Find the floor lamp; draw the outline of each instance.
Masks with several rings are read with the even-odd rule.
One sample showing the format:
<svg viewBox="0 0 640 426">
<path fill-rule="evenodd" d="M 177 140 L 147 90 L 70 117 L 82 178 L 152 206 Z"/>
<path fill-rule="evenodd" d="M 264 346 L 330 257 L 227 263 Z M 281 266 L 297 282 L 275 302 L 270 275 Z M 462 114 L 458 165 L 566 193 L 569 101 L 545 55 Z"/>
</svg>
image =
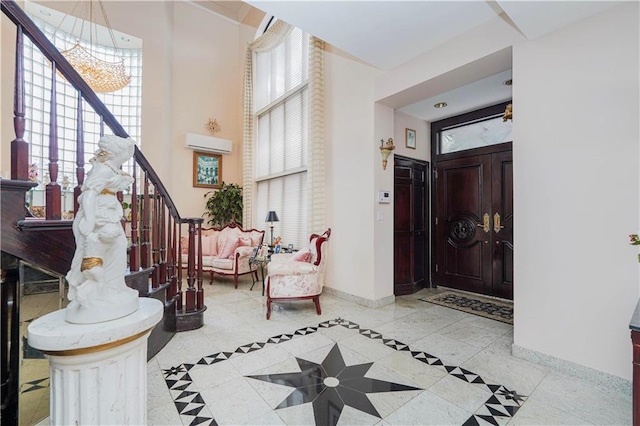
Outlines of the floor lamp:
<svg viewBox="0 0 640 426">
<path fill-rule="evenodd" d="M 273 234 L 273 229 L 274 227 L 273 222 L 277 222 L 280 220 L 279 219 L 276 212 L 274 211 L 269 211 L 265 220 L 265 222 L 270 222 L 271 238 L 271 242 L 270 247 L 273 247 L 273 243 L 274 239 Z"/>
</svg>

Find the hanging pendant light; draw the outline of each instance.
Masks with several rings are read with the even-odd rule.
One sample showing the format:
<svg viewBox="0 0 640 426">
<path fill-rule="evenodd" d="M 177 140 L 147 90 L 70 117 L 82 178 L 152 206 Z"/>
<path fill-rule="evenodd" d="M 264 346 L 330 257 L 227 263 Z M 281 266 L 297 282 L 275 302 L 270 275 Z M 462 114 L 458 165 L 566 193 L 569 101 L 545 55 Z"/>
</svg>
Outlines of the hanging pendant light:
<svg viewBox="0 0 640 426">
<path fill-rule="evenodd" d="M 94 20 L 94 2 L 98 5 L 114 49 L 117 51 L 117 46 L 113 32 L 101 0 L 80 0 L 74 6 L 70 13 L 75 16 L 72 32 L 74 34 L 79 19 L 81 23 L 80 32 L 77 43 L 68 50 L 61 51 L 62 54 L 73 67 L 83 78 L 92 90 L 98 93 L 110 93 L 121 89 L 130 83 L 132 77 L 126 71 L 123 58 L 118 62 L 110 62 L 99 59 L 92 52 L 94 45 L 94 35 L 97 40 L 97 24 Z M 88 49 L 82 46 L 85 21 L 89 23 L 89 44 Z M 58 27 L 62 24 L 68 15 L 66 15 Z"/>
</svg>

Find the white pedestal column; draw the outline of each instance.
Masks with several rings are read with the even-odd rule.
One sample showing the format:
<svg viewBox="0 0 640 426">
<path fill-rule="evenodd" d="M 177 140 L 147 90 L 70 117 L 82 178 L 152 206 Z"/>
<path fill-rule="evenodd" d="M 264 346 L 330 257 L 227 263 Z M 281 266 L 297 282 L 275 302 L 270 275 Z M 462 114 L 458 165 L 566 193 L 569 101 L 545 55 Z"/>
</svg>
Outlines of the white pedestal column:
<svg viewBox="0 0 640 426">
<path fill-rule="evenodd" d="M 28 328 L 28 343 L 46 354 L 50 362 L 50 423 L 54 425 L 146 425 L 147 403 L 147 339 L 154 326 L 162 319 L 163 305 L 160 301 L 149 298 L 140 298 L 139 310 L 129 315 L 115 320 L 94 324 L 72 324 L 65 321 L 65 309 L 53 312 L 34 321 Z"/>
</svg>

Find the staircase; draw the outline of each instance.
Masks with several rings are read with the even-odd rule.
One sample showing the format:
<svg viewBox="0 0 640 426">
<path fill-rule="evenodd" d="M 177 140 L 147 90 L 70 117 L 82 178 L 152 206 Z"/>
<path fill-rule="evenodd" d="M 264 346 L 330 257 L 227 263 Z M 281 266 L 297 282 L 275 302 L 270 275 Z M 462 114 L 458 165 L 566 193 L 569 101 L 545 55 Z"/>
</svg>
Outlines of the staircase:
<svg viewBox="0 0 640 426">
<path fill-rule="evenodd" d="M 1 10 L 16 26 L 15 84 L 14 95 L 14 128 L 15 138 L 11 143 L 11 179 L 0 179 L 1 219 L 2 236 L 0 246 L 2 256 L 0 329 L 2 338 L 0 345 L 1 425 L 17 424 L 19 381 L 19 325 L 20 299 L 17 269 L 21 260 L 64 276 L 69 271 L 75 247 L 71 220 L 62 220 L 61 186 L 58 182 L 58 156 L 56 80 L 62 77 L 77 90 L 76 130 L 76 175 L 78 183 L 74 190 L 75 213 L 85 174 L 84 160 L 83 111 L 88 105 L 100 117 L 101 135 L 105 129 L 120 137 L 129 137 L 124 129 L 82 78 L 31 20 L 14 0 L 1 0 Z M 138 290 L 141 297 L 153 297 L 163 302 L 165 307 L 163 320 L 154 330 L 149 339 L 148 357 L 153 357 L 177 332 L 196 329 L 202 326 L 205 309 L 202 282 L 201 259 L 193 258 L 196 245 L 201 246 L 201 218 L 182 218 L 164 185 L 141 151 L 136 147 L 134 155 L 134 183 L 130 189 L 131 201 L 130 243 L 128 258 L 130 273 L 125 277 L 127 285 Z M 23 139 L 25 131 L 25 93 L 23 57 L 24 37 L 28 37 L 51 63 L 51 88 L 49 109 L 49 170 L 50 180 L 45 189 L 45 219 L 32 218 L 25 206 L 25 194 L 37 184 L 29 182 L 29 144 Z M 183 268 L 181 257 L 181 238 L 187 234 L 190 257 Z M 183 273 L 187 285 L 183 289 Z"/>
</svg>

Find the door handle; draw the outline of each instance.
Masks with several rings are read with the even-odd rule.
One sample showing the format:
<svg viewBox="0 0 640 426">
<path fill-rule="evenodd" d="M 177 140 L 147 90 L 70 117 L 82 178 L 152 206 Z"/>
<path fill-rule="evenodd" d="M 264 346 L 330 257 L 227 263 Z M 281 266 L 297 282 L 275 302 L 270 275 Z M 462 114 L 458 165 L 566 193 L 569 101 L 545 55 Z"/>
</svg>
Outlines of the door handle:
<svg viewBox="0 0 640 426">
<path fill-rule="evenodd" d="M 500 217 L 499 213 L 495 213 L 494 216 L 494 225 L 493 223 L 495 233 L 499 233 L 501 229 L 502 229 L 505 227 L 500 225 Z"/>
<path fill-rule="evenodd" d="M 490 218 L 488 213 L 485 213 L 483 217 L 483 223 L 481 224 L 476 224 L 477 227 L 482 227 L 485 233 L 488 233 L 490 230 Z"/>
</svg>

